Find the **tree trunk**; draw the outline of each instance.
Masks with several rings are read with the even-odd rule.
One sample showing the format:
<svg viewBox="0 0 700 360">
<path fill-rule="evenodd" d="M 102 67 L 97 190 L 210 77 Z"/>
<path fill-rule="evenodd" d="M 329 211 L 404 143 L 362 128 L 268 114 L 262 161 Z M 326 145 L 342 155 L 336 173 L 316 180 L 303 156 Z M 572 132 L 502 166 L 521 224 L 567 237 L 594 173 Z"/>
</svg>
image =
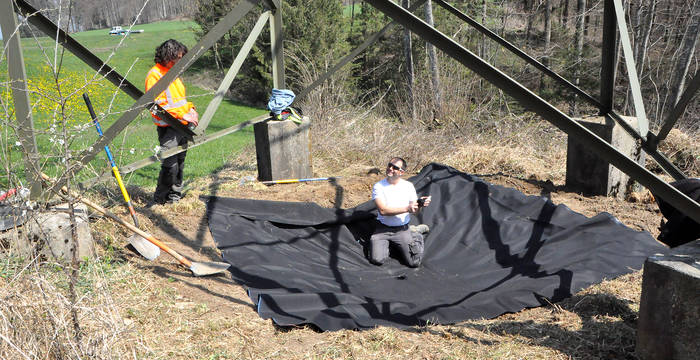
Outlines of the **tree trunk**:
<svg viewBox="0 0 700 360">
<path fill-rule="evenodd" d="M 638 29 L 634 46 L 634 57 L 637 68 L 639 78 L 641 83 L 644 70 L 646 58 L 646 54 L 649 46 L 649 40 L 655 17 L 655 15 L 657 0 L 648 0 L 646 5 L 645 1 L 641 1 L 637 13 Z M 631 98 L 631 89 L 628 89 L 627 95 L 627 99 Z M 629 101 L 627 101 L 627 107 L 629 107 Z M 629 108 L 625 110 L 629 112 Z"/>
<path fill-rule="evenodd" d="M 414 122 L 417 120 L 415 103 L 413 89 L 414 91 L 414 72 L 412 54 L 411 32 L 406 28 L 404 28 L 403 40 L 403 44 L 406 67 L 407 94 L 410 111 L 411 121 Z M 410 7 L 410 0 L 402 0 L 402 6 L 407 9 Z"/>
<path fill-rule="evenodd" d="M 685 79 L 687 75 L 690 63 L 693 56 L 698 39 L 700 24 L 700 0 L 695 0 L 691 13 L 692 15 L 688 22 L 679 48 L 677 52 L 678 56 L 671 74 L 671 80 L 669 86 L 669 90 L 666 103 L 669 106 L 667 112 L 674 108 L 680 97 L 684 88 Z"/>
<path fill-rule="evenodd" d="M 561 18 L 561 22 L 563 26 L 564 29 L 567 29 L 568 27 L 569 7 L 571 5 L 569 4 L 569 0 L 561 0 L 560 6 L 562 7 Z"/>
<path fill-rule="evenodd" d="M 485 59 L 486 55 L 486 53 L 487 39 L 485 34 L 482 34 L 481 38 L 481 42 L 479 50 L 479 56 L 483 59 Z M 486 26 L 487 5 L 487 1 L 486 0 L 482 0 L 482 4 L 481 25 Z M 430 0 L 427 0 L 426 4 L 430 2 Z"/>
<path fill-rule="evenodd" d="M 576 86 L 580 86 L 580 78 L 582 63 L 582 59 L 584 40 L 584 25 L 586 9 L 586 0 L 577 0 L 577 6 L 576 25 L 575 34 L 576 54 L 574 68 L 574 82 Z M 575 94 L 570 105 L 570 114 L 575 117 L 578 116 L 577 101 L 577 97 Z"/>
<path fill-rule="evenodd" d="M 355 4 L 355 0 L 352 0 L 351 7 L 351 17 L 350 30 L 351 34 L 354 27 L 354 22 Z"/>
<path fill-rule="evenodd" d="M 665 10 L 666 16 L 670 19 L 667 19 L 667 23 L 669 23 L 671 19 L 669 18 L 672 17 L 671 8 L 671 1 L 667 1 L 666 6 L 666 12 Z M 669 39 L 669 33 L 672 32 L 672 28 L 668 27 L 665 27 L 663 39 L 664 43 L 668 43 Z"/>
<path fill-rule="evenodd" d="M 526 45 L 530 45 L 530 37 L 534 20 L 533 19 L 535 15 L 535 11 L 533 11 L 534 6 L 530 5 L 534 3 L 534 0 L 530 3 L 527 1 L 524 2 L 526 6 L 525 11 L 527 18 L 526 32 L 525 37 Z"/>
<path fill-rule="evenodd" d="M 544 47 L 544 51 L 545 53 L 542 59 L 543 65 L 549 68 L 551 64 L 550 63 L 550 54 L 552 26 L 552 0 L 545 0 L 545 23 L 544 28 L 545 34 L 544 38 L 545 42 Z M 540 92 L 546 87 L 546 78 L 544 74 L 545 73 L 541 73 L 540 80 Z"/>
<path fill-rule="evenodd" d="M 585 12 L 583 24 L 583 35 L 584 39 L 588 37 L 590 22 L 590 14 L 589 12 Z M 586 3 L 586 8 L 588 8 L 587 4 Z M 586 0 L 585 0 L 583 1 L 588 1 Z"/>
<path fill-rule="evenodd" d="M 434 108 L 433 119 L 439 119 L 442 115 L 441 94 L 439 70 L 435 48 L 432 44 L 426 42 L 426 48 L 428 55 L 432 83 L 432 87 L 434 98 Z M 434 26 L 434 22 L 432 8 L 432 0 L 427 0 L 424 5 L 426 21 L 430 26 Z"/>
<path fill-rule="evenodd" d="M 501 3 L 502 13 L 502 24 L 500 33 L 501 37 L 505 38 L 507 22 L 509 14 L 509 7 L 505 6 L 504 2 Z"/>
</svg>

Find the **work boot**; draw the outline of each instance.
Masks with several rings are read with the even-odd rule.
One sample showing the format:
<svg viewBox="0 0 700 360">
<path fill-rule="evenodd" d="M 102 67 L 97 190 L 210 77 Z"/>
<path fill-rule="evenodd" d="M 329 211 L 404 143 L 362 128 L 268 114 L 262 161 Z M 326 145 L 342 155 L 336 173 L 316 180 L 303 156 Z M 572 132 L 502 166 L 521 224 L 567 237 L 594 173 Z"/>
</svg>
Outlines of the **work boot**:
<svg viewBox="0 0 700 360">
<path fill-rule="evenodd" d="M 409 230 L 412 232 L 420 233 L 421 234 L 425 234 L 429 232 L 429 228 L 428 225 L 424 224 L 421 224 L 417 225 L 411 225 L 409 226 Z"/>
<path fill-rule="evenodd" d="M 169 204 L 173 204 L 178 202 L 181 198 L 181 197 L 175 194 L 170 194 L 167 199 L 165 203 Z"/>
</svg>

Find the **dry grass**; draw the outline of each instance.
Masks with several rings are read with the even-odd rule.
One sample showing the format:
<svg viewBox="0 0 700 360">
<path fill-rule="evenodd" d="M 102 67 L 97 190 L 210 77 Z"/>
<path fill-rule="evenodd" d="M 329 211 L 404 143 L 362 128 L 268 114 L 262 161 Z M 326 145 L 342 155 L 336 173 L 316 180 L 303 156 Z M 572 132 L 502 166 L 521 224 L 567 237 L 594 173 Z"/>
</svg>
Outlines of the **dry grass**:
<svg viewBox="0 0 700 360">
<path fill-rule="evenodd" d="M 79 305 L 85 341 L 81 346 L 74 342 L 66 324 L 69 305 L 61 296 L 60 280 L 49 276 L 45 271 L 28 273 L 25 279 L 3 283 L 2 317 L 0 354 L 3 359 L 68 358 L 211 359 L 528 359 L 569 359 L 630 358 L 634 347 L 634 330 L 641 279 L 640 272 L 594 286 L 559 304 L 504 315 L 496 319 L 471 321 L 448 326 L 431 325 L 404 330 L 382 327 L 366 331 L 345 330 L 321 334 L 308 327 L 284 329 L 258 317 L 249 304 L 235 300 L 245 296 L 240 289 L 231 289 L 233 301 L 221 308 L 201 299 L 181 295 L 182 281 L 123 263 L 112 263 L 113 269 L 98 276 L 85 273 L 85 281 L 94 280 L 92 286 L 86 287 Z"/>
<path fill-rule="evenodd" d="M 137 332 L 126 323 L 111 292 L 111 283 L 133 276 L 132 268 L 126 264 L 113 264 L 106 259 L 84 265 L 81 274 L 77 302 L 70 302 L 67 289 L 69 280 L 61 264 L 41 263 L 36 259 L 29 261 L 5 258 L 2 265 L 3 275 L 0 279 L 0 324 L 0 359 L 75 359 L 79 358 L 110 359 L 129 357 L 138 349 L 140 341 Z M 71 312 L 74 307 L 79 315 L 80 330 L 76 332 Z"/>
<path fill-rule="evenodd" d="M 659 146 L 660 150 L 683 171 L 690 176 L 696 177 L 700 176 L 700 139 L 697 134 L 691 135 L 674 128 L 669 133 L 666 139 Z"/>
</svg>

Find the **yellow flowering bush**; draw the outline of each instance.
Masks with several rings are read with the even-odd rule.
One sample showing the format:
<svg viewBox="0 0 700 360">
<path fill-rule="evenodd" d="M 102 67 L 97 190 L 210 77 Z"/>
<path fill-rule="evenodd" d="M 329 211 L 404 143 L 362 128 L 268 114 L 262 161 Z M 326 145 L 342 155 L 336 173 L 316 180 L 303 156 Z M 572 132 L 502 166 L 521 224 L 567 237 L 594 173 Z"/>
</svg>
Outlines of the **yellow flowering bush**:
<svg viewBox="0 0 700 360">
<path fill-rule="evenodd" d="M 93 80 L 86 75 L 73 71 L 62 71 L 57 82 L 53 76 L 53 72 L 46 66 L 43 73 L 47 76 L 34 77 L 27 80 L 35 127 L 40 128 L 50 127 L 65 117 L 67 127 L 82 124 L 90 121 L 90 117 L 81 94 L 87 93 L 95 109 L 106 109 L 108 99 L 101 95 L 107 87 L 103 79 Z"/>
</svg>

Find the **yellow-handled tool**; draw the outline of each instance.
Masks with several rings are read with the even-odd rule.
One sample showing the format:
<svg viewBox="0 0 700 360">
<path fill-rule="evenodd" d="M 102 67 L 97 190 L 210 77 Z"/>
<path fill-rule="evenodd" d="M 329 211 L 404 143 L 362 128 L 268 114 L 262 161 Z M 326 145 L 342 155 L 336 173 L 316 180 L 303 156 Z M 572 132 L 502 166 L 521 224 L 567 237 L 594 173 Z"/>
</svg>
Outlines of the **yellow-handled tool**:
<svg viewBox="0 0 700 360">
<path fill-rule="evenodd" d="M 109 146 L 105 145 L 104 149 L 106 153 L 114 175 L 133 220 L 136 227 L 139 227 L 139 223 L 133 205 L 126 189 L 124 185 L 119 171 L 111 153 Z M 129 243 L 143 256 L 149 260 L 153 260 L 159 256 L 161 250 L 157 246 L 147 241 L 138 235 L 135 234 L 128 238 Z M 88 95 L 84 92 L 83 97 L 100 138 L 103 136 L 102 130 L 95 113 Z"/>
<path fill-rule="evenodd" d="M 114 214 L 97 204 L 87 199 L 80 197 L 74 193 L 70 193 L 64 185 L 60 191 L 67 196 L 72 197 L 108 217 L 114 221 L 135 233 L 139 238 L 157 248 L 161 248 L 176 259 L 181 264 L 190 269 L 195 276 L 205 276 L 225 272 L 230 266 L 230 264 L 221 262 L 193 262 L 178 253 L 153 236 L 126 222 L 121 219 Z M 45 174 L 41 172 L 41 178 L 50 183 L 54 182 Z"/>
</svg>

